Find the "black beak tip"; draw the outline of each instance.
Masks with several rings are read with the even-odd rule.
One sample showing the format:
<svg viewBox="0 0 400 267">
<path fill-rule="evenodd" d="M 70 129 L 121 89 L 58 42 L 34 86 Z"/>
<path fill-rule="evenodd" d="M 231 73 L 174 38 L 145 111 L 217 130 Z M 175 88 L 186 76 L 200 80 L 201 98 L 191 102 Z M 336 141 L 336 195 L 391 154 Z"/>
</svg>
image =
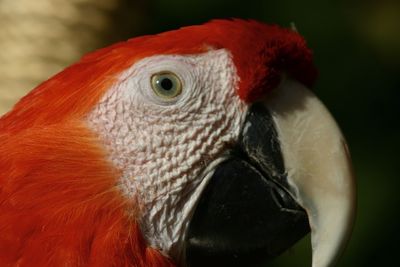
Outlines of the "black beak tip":
<svg viewBox="0 0 400 267">
<path fill-rule="evenodd" d="M 296 242 L 309 232 L 308 220 L 304 211 L 295 203 L 293 199 L 276 184 L 265 179 L 258 171 L 245 161 L 237 159 L 231 159 L 219 166 L 214 175 L 218 179 L 212 179 L 205 190 L 190 224 L 186 244 L 186 255 L 187 265 L 191 267 L 206 266 L 250 266 L 259 262 L 274 258 Z"/>
</svg>

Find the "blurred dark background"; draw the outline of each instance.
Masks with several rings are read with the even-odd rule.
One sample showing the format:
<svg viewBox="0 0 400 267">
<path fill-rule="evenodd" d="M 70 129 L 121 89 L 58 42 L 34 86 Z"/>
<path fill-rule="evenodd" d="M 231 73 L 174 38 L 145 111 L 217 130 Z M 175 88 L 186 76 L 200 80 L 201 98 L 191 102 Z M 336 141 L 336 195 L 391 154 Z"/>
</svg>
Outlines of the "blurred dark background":
<svg viewBox="0 0 400 267">
<path fill-rule="evenodd" d="M 326 0 L 277 0 L 273 1 L 237 0 L 97 0 L 72 0 L 68 1 L 48 0 L 29 1 L 23 0 L 0 0 L 0 49 L 0 111 L 4 112 L 17 98 L 39 82 L 74 61 L 86 52 L 113 42 L 144 34 L 152 34 L 182 26 L 202 23 L 214 18 L 250 18 L 287 27 L 294 23 L 313 50 L 320 75 L 314 90 L 335 116 L 347 139 L 351 150 L 358 183 L 358 214 L 353 236 L 338 266 L 398 266 L 396 254 L 400 243 L 400 224 L 399 220 L 400 180 L 397 173 L 399 167 L 400 131 L 399 123 L 400 107 L 400 0 Z M 310 266 L 310 251 L 309 238 L 273 262 L 271 266 Z M 55 36 L 54 32 L 65 32 L 65 36 Z M 21 53 L 26 48 L 28 42 L 30 51 Z M 45 7 L 53 10 L 46 14 Z M 21 25 L 24 21 L 29 27 Z"/>
</svg>

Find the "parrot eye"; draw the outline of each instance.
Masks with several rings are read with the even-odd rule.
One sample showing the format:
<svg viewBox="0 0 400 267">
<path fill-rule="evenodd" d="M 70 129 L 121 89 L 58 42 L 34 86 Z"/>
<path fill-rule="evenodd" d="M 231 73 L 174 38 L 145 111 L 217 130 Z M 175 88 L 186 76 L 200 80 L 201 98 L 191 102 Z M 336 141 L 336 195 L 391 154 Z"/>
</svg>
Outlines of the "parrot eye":
<svg viewBox="0 0 400 267">
<path fill-rule="evenodd" d="M 166 72 L 161 72 L 154 74 L 151 78 L 151 84 L 152 88 L 156 95 L 164 99 L 171 99 L 176 97 L 181 94 L 182 90 L 182 83 L 178 76 L 174 73 L 165 71 Z"/>
</svg>

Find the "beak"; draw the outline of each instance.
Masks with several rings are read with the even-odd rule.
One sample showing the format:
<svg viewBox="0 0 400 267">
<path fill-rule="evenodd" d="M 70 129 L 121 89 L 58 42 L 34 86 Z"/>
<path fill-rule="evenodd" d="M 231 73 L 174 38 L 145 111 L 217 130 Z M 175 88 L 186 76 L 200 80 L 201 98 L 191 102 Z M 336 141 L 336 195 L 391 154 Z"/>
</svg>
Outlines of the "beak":
<svg viewBox="0 0 400 267">
<path fill-rule="evenodd" d="M 212 176 L 200 197 L 187 231 L 185 244 L 186 265 L 191 267 L 204 266 L 249 266 L 275 257 L 290 247 L 311 230 L 313 260 L 312 267 L 325 267 L 332 266 L 340 255 L 348 240 L 352 229 L 355 212 L 355 183 L 352 172 L 349 154 L 343 137 L 337 125 L 327 110 L 312 92 L 296 81 L 286 79 L 266 100 L 253 104 L 249 109 L 237 145 L 230 151 L 227 159 L 216 167 Z"/>
</svg>

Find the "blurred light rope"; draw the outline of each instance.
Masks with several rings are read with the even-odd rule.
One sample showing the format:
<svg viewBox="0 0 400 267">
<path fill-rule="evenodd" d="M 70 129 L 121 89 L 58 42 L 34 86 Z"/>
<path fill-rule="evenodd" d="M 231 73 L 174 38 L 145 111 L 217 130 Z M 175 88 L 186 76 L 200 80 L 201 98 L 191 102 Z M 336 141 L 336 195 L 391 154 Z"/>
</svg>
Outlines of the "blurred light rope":
<svg viewBox="0 0 400 267">
<path fill-rule="evenodd" d="M 102 46 L 110 42 L 112 38 L 118 39 L 115 35 L 115 26 L 118 33 L 124 32 L 119 28 L 128 28 L 135 24 L 114 26 L 118 12 L 126 12 L 124 4 L 128 1 L 120 0 L 0 0 L 0 115 L 9 110 L 16 101 L 38 84 L 78 59 L 87 52 Z M 134 10 L 130 16 L 136 17 Z M 130 8 L 133 2 L 139 2 L 130 0 Z M 136 15 L 140 14 L 137 10 Z"/>
</svg>

